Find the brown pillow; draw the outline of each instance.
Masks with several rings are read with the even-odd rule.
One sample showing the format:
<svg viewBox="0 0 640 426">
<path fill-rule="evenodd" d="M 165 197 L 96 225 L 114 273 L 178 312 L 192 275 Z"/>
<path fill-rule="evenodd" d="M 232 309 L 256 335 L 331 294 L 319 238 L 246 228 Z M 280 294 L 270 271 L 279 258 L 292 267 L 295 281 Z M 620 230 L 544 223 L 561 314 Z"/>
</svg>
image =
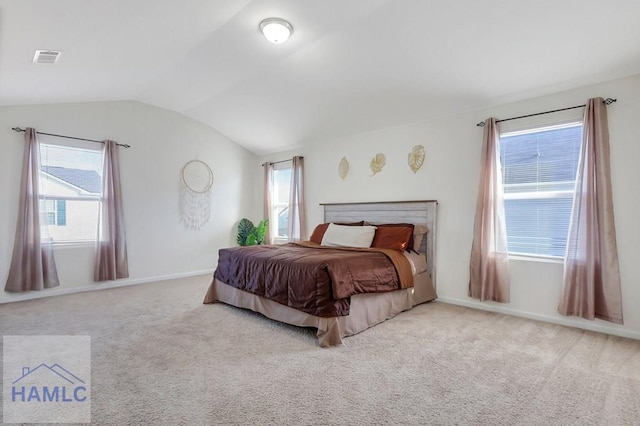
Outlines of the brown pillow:
<svg viewBox="0 0 640 426">
<path fill-rule="evenodd" d="M 323 236 L 327 229 L 330 223 L 324 223 L 316 226 L 310 238 L 310 241 L 320 244 L 322 243 Z M 363 226 L 365 221 L 358 221 L 360 222 L 344 223 L 336 223 L 337 225 L 354 226 Z"/>
<path fill-rule="evenodd" d="M 373 248 L 386 248 L 401 251 L 408 249 L 410 243 L 413 239 L 413 226 L 378 226 L 371 246 Z"/>
<path fill-rule="evenodd" d="M 404 227 L 410 228 L 412 233 L 411 238 L 409 238 L 407 245 L 404 250 L 413 250 L 414 248 L 413 233 L 414 228 L 414 224 L 408 223 L 389 223 L 385 224 L 370 224 L 379 228 L 390 228 L 399 227 L 403 228 Z M 374 237 L 374 241 L 375 243 L 375 239 Z"/>
</svg>

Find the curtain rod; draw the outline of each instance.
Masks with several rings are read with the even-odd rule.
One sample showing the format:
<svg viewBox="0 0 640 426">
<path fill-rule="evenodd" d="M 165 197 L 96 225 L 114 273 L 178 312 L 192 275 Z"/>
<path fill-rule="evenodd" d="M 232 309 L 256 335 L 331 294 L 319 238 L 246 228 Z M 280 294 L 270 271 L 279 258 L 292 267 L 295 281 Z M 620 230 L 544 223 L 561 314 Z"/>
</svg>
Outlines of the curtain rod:
<svg viewBox="0 0 640 426">
<path fill-rule="evenodd" d="M 63 135 L 54 134 L 35 131 L 39 134 L 56 137 L 63 138 L 78 140 L 100 143 L 104 144 L 104 141 L 95 140 L 82 138 Z M 14 127 L 11 129 L 17 132 L 25 132 L 25 129 L 23 129 L 18 127 Z M 126 144 L 115 143 L 117 144 L 115 145 L 121 146 L 125 148 L 130 148 L 130 145 Z"/>
<path fill-rule="evenodd" d="M 574 109 L 581 108 L 587 106 L 586 105 L 580 105 L 559 109 L 542 112 L 525 115 L 498 120 L 496 120 L 496 123 L 530 117 L 547 114 Z M 617 99 L 607 98 L 602 102 L 606 105 L 609 105 L 617 101 Z M 484 127 L 486 122 L 477 123 L 477 127 Z"/>
<path fill-rule="evenodd" d="M 283 160 L 272 162 L 268 162 L 262 163 L 263 168 L 266 164 L 270 164 L 272 165 L 286 162 L 294 160 L 292 159 L 285 159 L 287 160 Z"/>
</svg>

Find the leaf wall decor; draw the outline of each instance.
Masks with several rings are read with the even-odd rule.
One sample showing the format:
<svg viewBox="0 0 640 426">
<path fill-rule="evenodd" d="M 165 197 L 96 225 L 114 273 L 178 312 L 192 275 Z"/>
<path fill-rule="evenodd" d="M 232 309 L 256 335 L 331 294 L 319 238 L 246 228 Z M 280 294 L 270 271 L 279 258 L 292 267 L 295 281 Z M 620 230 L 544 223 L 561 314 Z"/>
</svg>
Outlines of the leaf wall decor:
<svg viewBox="0 0 640 426">
<path fill-rule="evenodd" d="M 341 179 L 345 179 L 349 171 L 349 163 L 346 157 L 342 157 L 341 161 L 339 162 L 338 169 L 338 173 Z"/>
<path fill-rule="evenodd" d="M 414 174 L 421 168 L 424 162 L 425 158 L 425 149 L 423 145 L 416 145 L 408 155 L 408 164 L 410 168 Z"/>
<path fill-rule="evenodd" d="M 378 153 L 371 161 L 370 165 L 370 169 L 372 172 L 372 176 L 380 172 L 386 164 L 386 156 L 382 153 Z"/>
</svg>

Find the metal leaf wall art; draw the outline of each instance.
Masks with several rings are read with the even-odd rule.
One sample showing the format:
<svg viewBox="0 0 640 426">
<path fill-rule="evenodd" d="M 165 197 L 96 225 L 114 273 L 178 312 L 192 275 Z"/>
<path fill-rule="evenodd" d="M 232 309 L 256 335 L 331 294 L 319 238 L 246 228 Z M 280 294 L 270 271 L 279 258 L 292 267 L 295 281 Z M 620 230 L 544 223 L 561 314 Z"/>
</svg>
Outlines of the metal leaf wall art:
<svg viewBox="0 0 640 426">
<path fill-rule="evenodd" d="M 425 158 L 425 149 L 423 145 L 416 145 L 408 155 L 408 164 L 410 168 L 414 174 L 421 168 L 424 162 Z"/>
<path fill-rule="evenodd" d="M 339 163 L 338 168 L 338 173 L 341 179 L 345 179 L 349 171 L 349 163 L 345 156 L 343 157 Z"/>
<path fill-rule="evenodd" d="M 386 164 L 386 157 L 383 153 L 378 153 L 371 161 L 370 165 L 370 169 L 372 173 L 371 177 L 372 176 L 380 172 Z"/>
</svg>

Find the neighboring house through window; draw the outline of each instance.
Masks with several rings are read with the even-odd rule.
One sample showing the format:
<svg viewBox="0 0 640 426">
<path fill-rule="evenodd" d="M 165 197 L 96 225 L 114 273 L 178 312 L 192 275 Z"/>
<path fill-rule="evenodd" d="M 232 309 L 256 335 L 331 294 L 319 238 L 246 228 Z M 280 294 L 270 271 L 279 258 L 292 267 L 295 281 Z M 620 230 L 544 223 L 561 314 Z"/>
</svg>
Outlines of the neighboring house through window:
<svg viewBox="0 0 640 426">
<path fill-rule="evenodd" d="M 48 226 L 66 226 L 66 200 L 43 200 L 40 206 L 44 205 L 44 214 L 46 218 L 46 222 Z"/>
<path fill-rule="evenodd" d="M 45 220 L 48 225 L 48 236 L 43 234 L 42 238 L 51 238 L 54 243 L 96 241 L 97 235 L 99 203 L 101 195 L 102 151 L 98 149 L 82 148 L 74 146 L 66 146 L 48 143 L 41 143 L 40 203 L 40 209 Z"/>
<path fill-rule="evenodd" d="M 550 257 L 564 257 L 580 151 L 582 134 L 582 123 L 575 123 L 502 134 L 500 140 L 500 149 L 508 246 L 509 253 Z"/>
</svg>

